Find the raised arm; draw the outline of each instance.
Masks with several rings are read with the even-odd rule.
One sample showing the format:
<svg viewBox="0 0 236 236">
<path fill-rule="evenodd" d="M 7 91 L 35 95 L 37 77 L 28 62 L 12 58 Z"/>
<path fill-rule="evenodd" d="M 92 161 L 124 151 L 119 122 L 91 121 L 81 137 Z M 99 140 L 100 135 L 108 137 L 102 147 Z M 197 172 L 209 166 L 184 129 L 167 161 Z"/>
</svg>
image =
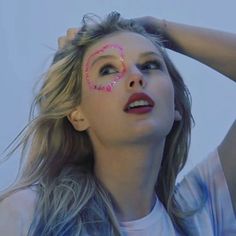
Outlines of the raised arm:
<svg viewBox="0 0 236 236">
<path fill-rule="evenodd" d="M 166 41 L 166 47 L 170 49 L 195 59 L 209 66 L 233 80 L 236 81 L 236 34 L 215 30 L 199 27 L 182 24 L 177 23 L 164 20 L 160 20 L 153 17 L 144 17 L 135 19 L 144 26 L 146 30 L 152 33 L 161 33 Z"/>
<path fill-rule="evenodd" d="M 211 67 L 236 82 L 236 34 L 234 34 L 208 29 L 163 21 L 162 23 L 163 31 L 167 40 L 169 48 L 199 61 Z M 232 201 L 235 213 L 236 213 L 236 141 L 236 120 L 234 122 L 227 134 L 218 148 L 219 155 L 224 172 L 226 178 Z M 232 109 L 236 112 L 236 100 L 232 104 Z"/>
<path fill-rule="evenodd" d="M 157 18 L 148 16 L 134 19 L 137 22 L 143 26 L 148 32 L 153 33 L 158 33 L 162 34 L 165 42 L 165 46 L 170 49 L 195 59 L 211 67 L 236 82 L 236 34 L 215 30 L 199 27 L 176 23 L 164 20 L 157 19 Z M 74 38 L 79 29 L 77 28 L 69 28 L 66 35 L 58 38 L 58 42 L 59 48 L 63 48 L 65 45 L 67 43 Z"/>
<path fill-rule="evenodd" d="M 235 34 L 209 29 L 166 21 L 160 20 L 153 17 L 142 17 L 133 19 L 142 25 L 143 25 L 148 32 L 162 34 L 165 41 L 165 46 L 170 49 L 195 59 L 211 67 L 236 82 L 236 34 Z M 236 214 L 236 138 L 236 120 L 218 148 L 220 158 L 224 171 L 234 207 L 234 208 Z M 67 35 L 59 38 L 58 40 L 59 48 L 61 48 L 69 41 L 73 39 L 78 30 L 77 28 L 72 28 L 67 31 Z M 232 102 L 232 109 L 236 110 L 236 102 Z"/>
<path fill-rule="evenodd" d="M 144 26 L 146 30 L 152 33 L 161 33 L 164 38 L 166 47 L 180 53 L 195 59 L 213 68 L 219 72 L 225 75 L 232 80 L 236 82 L 236 34 L 229 33 L 215 30 L 192 26 L 161 20 L 151 17 L 144 17 L 135 19 Z M 236 215 L 236 119 L 220 145 L 219 144 L 218 150 L 221 162 L 227 182 L 231 197 L 235 213 Z M 236 112 L 236 100 L 232 104 L 232 109 Z"/>
<path fill-rule="evenodd" d="M 224 172 L 227 182 L 231 197 L 234 209 L 235 214 L 236 216 L 236 119 L 233 124 L 229 130 L 227 134 L 220 145 L 219 144 L 218 150 L 220 158 Z M 235 108 L 235 103 L 234 106 Z"/>
</svg>

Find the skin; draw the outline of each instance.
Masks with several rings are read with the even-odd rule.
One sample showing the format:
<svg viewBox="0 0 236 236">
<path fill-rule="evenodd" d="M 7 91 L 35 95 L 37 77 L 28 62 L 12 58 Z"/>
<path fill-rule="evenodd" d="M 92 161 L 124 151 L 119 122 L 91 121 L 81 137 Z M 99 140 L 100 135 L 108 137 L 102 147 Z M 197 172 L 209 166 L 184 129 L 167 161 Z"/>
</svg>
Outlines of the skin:
<svg viewBox="0 0 236 236">
<path fill-rule="evenodd" d="M 124 63 L 123 48 L 118 45 L 114 44 L 107 44 L 101 48 L 96 51 L 95 53 L 91 54 L 86 62 L 84 70 L 85 70 L 85 78 L 91 90 L 98 90 L 106 92 L 112 92 L 113 88 L 119 81 L 119 80 L 124 78 L 124 73 L 126 72 L 126 68 Z M 94 64 L 96 65 L 101 59 L 101 57 L 108 57 L 112 56 L 109 54 L 116 55 L 116 69 L 117 67 L 119 69 L 118 73 L 112 73 L 108 76 L 106 76 L 102 79 L 98 79 L 97 73 L 98 72 L 93 70 Z M 103 73 L 105 73 L 107 69 L 113 69 L 111 68 L 110 68 L 105 65 L 105 69 L 103 66 Z M 103 60 L 99 62 L 101 63 L 102 61 L 104 65 Z M 97 65 L 95 68 L 99 68 Z"/>
<path fill-rule="evenodd" d="M 136 219 L 147 215 L 151 210 L 155 202 L 154 186 L 157 178 L 162 157 L 166 136 L 170 131 L 174 121 L 180 119 L 179 113 L 175 111 L 174 102 L 174 91 L 172 82 L 163 59 L 159 51 L 150 40 L 138 34 L 129 32 L 123 32 L 110 35 L 99 41 L 88 49 L 85 55 L 83 69 L 89 56 L 105 45 L 110 44 L 118 44 L 123 48 L 126 71 L 123 78 L 113 89 L 111 93 L 106 93 L 96 90 L 90 90 L 84 78 L 82 82 L 82 102 L 68 117 L 76 130 L 80 131 L 87 130 L 93 144 L 95 151 L 95 174 L 105 187 L 113 196 L 116 207 L 116 212 L 120 221 L 127 221 Z M 124 113 L 123 109 L 130 96 L 137 92 L 144 92 L 150 96 L 155 102 L 155 106 L 152 112 L 140 115 Z M 92 68 L 94 76 L 100 79 L 105 79 L 97 73 L 103 65 L 109 62 L 119 71 L 120 59 L 117 55 L 111 52 L 111 58 L 102 59 Z M 151 60 L 156 60 L 161 66 L 157 66 L 149 62 Z M 137 65 L 147 65 L 148 68 L 142 69 Z M 148 52 L 156 53 L 154 55 L 143 55 Z M 115 70 L 111 68 L 111 72 L 108 76 L 112 76 Z"/>
<path fill-rule="evenodd" d="M 165 21 L 165 22 L 154 17 L 142 17 L 135 20 L 146 28 L 149 33 L 159 29 L 168 43 L 166 46 L 175 51 L 183 54 L 209 66 L 225 76 L 233 82 L 236 82 L 236 68 L 235 64 L 236 60 L 236 34 L 210 29 L 199 27 L 176 23 L 176 22 Z M 236 214 L 236 180 L 235 176 L 236 162 L 236 120 L 235 120 L 224 138 L 217 148 L 229 190 L 235 214 Z M 232 110 L 235 106 L 235 101 L 232 101 Z M 235 84 L 231 83 L 233 87 Z"/>
<path fill-rule="evenodd" d="M 151 33 L 160 29 L 163 36 L 170 44 L 166 45 L 173 50 L 195 59 L 213 68 L 226 76 L 233 81 L 236 81 L 236 69 L 235 65 L 236 57 L 236 35 L 229 33 L 197 27 L 180 24 L 173 22 L 167 22 L 163 25 L 163 21 L 153 17 L 142 17 L 135 20 L 142 25 Z M 142 216 L 144 213 L 149 211 L 152 200 L 153 180 L 156 174 L 150 173 L 149 179 L 147 176 L 147 170 L 151 164 L 156 164 L 156 172 L 158 172 L 162 148 L 160 139 L 159 142 L 159 153 L 157 149 L 156 151 L 160 156 L 155 155 L 156 163 L 149 161 L 148 151 L 146 156 L 141 155 L 134 144 L 132 149 L 126 151 L 134 156 L 129 156 L 125 154 L 125 148 L 118 157 L 115 147 L 113 152 L 108 148 L 104 161 L 109 158 L 108 162 L 103 164 L 103 168 L 110 173 L 103 171 L 104 175 L 113 177 L 112 169 L 117 169 L 117 179 L 108 180 L 107 186 L 113 182 L 114 186 L 114 192 L 126 187 L 126 191 L 116 194 L 117 205 L 119 204 L 120 215 L 125 215 L 124 209 L 125 204 L 131 207 L 126 210 L 131 212 L 127 218 L 132 218 L 132 214 Z M 0 235 L 25 235 L 31 223 L 37 195 L 30 188 L 16 192 L 4 200 L 0 205 Z M 235 212 L 236 214 L 236 192 L 235 188 L 236 184 L 235 172 L 236 166 L 235 156 L 236 150 L 236 122 L 234 122 L 225 138 L 219 146 L 218 150 L 231 196 Z M 77 130 L 91 130 L 91 126 L 85 118 L 79 107 L 69 116 Z M 73 39 L 78 30 L 74 28 L 68 30 L 66 36 L 58 38 L 59 47 L 62 48 Z M 134 119 L 127 115 L 126 123 L 132 121 L 136 126 L 128 127 L 130 136 L 134 135 L 141 126 L 137 126 L 138 119 Z M 117 104 L 124 103 L 134 88 L 124 87 L 125 94 L 124 97 L 117 97 Z M 128 85 L 132 83 L 130 77 L 123 81 Z M 100 173 L 98 167 L 102 160 L 98 162 L 96 157 L 97 173 Z M 145 88 L 151 94 L 149 82 Z M 135 206 L 141 203 L 138 208 L 140 212 L 135 212 Z M 113 110 L 106 116 L 104 114 L 104 119 L 112 115 Z M 121 117 L 116 115 L 116 125 Z M 143 123 L 143 131 L 148 119 Z M 110 94 L 114 95 L 118 87 Z M 123 183 L 118 187 L 118 180 Z M 122 111 L 116 108 L 116 112 L 121 112 Z M 132 85 L 138 87 L 137 82 Z M 132 189 L 129 189 L 130 185 L 132 182 Z M 105 109 L 105 107 L 100 106 L 100 109 Z M 136 190 L 135 195 L 131 192 Z M 110 158 L 106 156 L 111 153 Z M 147 161 L 143 160 L 147 156 Z M 148 181 L 144 181 L 145 176 Z M 119 157 L 122 160 L 118 162 Z M 121 84 L 118 86 L 126 86 Z M 144 188 L 149 191 L 142 190 Z M 129 197 L 133 195 L 135 198 Z"/>
</svg>

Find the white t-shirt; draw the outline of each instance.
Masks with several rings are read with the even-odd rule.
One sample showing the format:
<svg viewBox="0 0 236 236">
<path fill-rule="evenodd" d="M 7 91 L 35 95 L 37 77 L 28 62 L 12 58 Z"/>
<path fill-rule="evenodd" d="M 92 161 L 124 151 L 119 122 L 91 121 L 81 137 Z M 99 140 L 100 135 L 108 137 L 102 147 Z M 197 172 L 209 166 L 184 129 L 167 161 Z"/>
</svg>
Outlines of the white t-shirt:
<svg viewBox="0 0 236 236">
<path fill-rule="evenodd" d="M 217 150 L 216 150 L 209 154 L 208 158 L 195 167 L 176 187 L 175 192 L 175 198 L 181 210 L 186 211 L 197 209 L 204 203 L 203 207 L 190 217 L 184 219 L 181 224 L 188 236 L 231 236 L 236 235 L 236 220 L 229 192 Z M 126 222 L 121 222 L 120 226 L 124 236 L 149 236 L 166 235 L 164 236 L 180 235 L 175 229 L 165 209 L 159 200 L 157 199 L 155 206 L 147 216 L 137 220 Z"/>
<path fill-rule="evenodd" d="M 191 236 L 236 236 L 236 219 L 226 181 L 217 151 L 211 153 L 207 159 L 197 166 L 176 186 L 175 193 L 175 198 L 180 208 L 184 211 L 197 208 L 202 202 L 205 197 L 206 199 L 205 203 L 201 209 L 192 216 L 185 219 L 181 224 L 186 232 L 184 235 Z M 28 189 L 16 192 L 10 197 L 5 199 L 0 205 L 0 235 L 22 235 L 26 235 L 31 223 L 37 198 L 34 190 Z M 124 236 L 157 236 L 161 235 L 166 236 L 179 235 L 174 228 L 170 219 L 163 206 L 157 198 L 156 203 L 151 212 L 146 216 L 138 220 L 127 222 L 121 222 L 121 229 Z M 9 222 L 14 222 L 14 224 L 9 224 Z"/>
<path fill-rule="evenodd" d="M 176 235 L 175 232 L 174 228 L 167 213 L 165 209 L 157 197 L 156 203 L 151 212 L 146 216 L 140 219 L 132 221 L 125 222 L 121 222 L 120 225 L 122 231 L 124 236 L 140 236 L 165 235 L 169 236 Z"/>
</svg>

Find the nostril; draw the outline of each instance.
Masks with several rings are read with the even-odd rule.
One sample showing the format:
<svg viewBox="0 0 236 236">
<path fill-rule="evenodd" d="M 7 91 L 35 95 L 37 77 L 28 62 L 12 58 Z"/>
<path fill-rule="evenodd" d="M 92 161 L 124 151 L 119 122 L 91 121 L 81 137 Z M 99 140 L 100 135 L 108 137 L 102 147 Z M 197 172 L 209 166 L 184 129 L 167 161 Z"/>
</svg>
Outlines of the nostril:
<svg viewBox="0 0 236 236">
<path fill-rule="evenodd" d="M 144 87 L 144 83 L 145 84 L 143 80 L 139 80 L 139 83 L 141 87 Z M 135 81 L 131 81 L 130 83 L 130 87 L 133 87 L 135 83 Z"/>
<path fill-rule="evenodd" d="M 130 86 L 132 87 L 134 85 L 134 81 L 131 81 Z"/>
</svg>

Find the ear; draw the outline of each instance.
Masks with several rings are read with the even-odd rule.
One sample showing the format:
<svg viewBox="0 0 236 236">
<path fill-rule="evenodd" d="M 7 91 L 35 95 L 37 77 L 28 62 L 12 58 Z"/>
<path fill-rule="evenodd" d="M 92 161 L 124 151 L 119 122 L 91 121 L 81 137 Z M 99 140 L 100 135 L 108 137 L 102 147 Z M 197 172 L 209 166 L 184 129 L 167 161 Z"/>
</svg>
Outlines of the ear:
<svg viewBox="0 0 236 236">
<path fill-rule="evenodd" d="M 86 118 L 83 114 L 83 113 L 80 108 L 81 107 L 76 107 L 67 117 L 68 119 L 75 129 L 75 130 L 79 131 L 83 131 L 89 128 L 89 124 Z"/>
<path fill-rule="evenodd" d="M 175 110 L 175 121 L 179 121 L 182 120 L 182 116 L 178 110 Z"/>
</svg>

